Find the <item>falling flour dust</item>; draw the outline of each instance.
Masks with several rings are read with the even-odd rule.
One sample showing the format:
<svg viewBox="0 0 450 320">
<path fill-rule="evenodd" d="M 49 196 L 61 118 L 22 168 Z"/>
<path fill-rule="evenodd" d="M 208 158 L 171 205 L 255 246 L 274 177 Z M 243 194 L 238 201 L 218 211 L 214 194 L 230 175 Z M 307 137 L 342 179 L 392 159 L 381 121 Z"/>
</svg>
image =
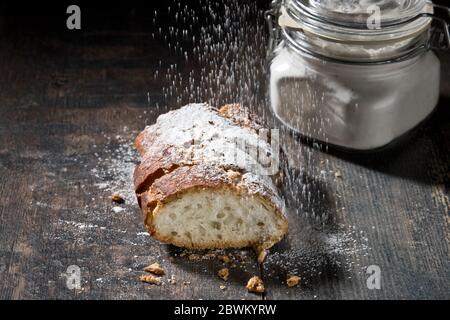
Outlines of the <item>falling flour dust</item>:
<svg viewBox="0 0 450 320">
<path fill-rule="evenodd" d="M 153 24 L 156 31 L 152 34 L 153 39 L 161 39 L 171 52 L 182 57 L 184 62 L 179 64 L 160 61 L 160 67 L 148 76 L 161 81 L 164 103 L 172 108 L 191 102 L 206 102 L 214 106 L 224 103 L 237 102 L 252 111 L 264 102 L 257 94 L 264 84 L 259 80 L 264 74 L 266 41 L 264 19 L 264 13 L 255 3 L 232 0 L 223 2 L 200 1 L 203 5 L 201 10 L 197 12 L 187 6 L 182 6 L 176 1 L 172 1 L 166 14 L 175 19 L 175 26 L 168 26 L 160 19 L 161 13 L 154 12 Z M 148 234 L 144 229 L 134 193 L 133 172 L 139 158 L 133 146 L 133 141 L 141 128 L 121 127 L 113 134 L 104 134 L 104 143 L 92 146 L 92 154 L 78 156 L 73 167 L 85 169 L 86 175 L 80 185 L 76 182 L 59 181 L 62 188 L 68 186 L 91 196 L 90 201 L 64 209 L 54 222 L 56 231 L 46 235 L 51 241 L 64 244 L 68 243 L 84 246 L 107 246 L 116 245 L 125 247 L 132 262 L 126 265 L 118 266 L 96 277 L 96 283 L 101 284 L 111 280 L 121 267 L 124 273 L 143 267 L 150 259 L 148 250 L 153 250 L 153 260 L 168 255 L 160 253 L 168 248 L 155 249 Z M 320 232 L 313 246 L 305 240 L 304 246 L 278 251 L 274 247 L 268 256 L 266 263 L 272 271 L 282 267 L 287 271 L 300 274 L 320 272 L 324 266 L 335 265 L 344 270 L 358 269 L 358 258 L 367 255 L 369 248 L 367 238 L 351 226 L 342 226 L 336 231 Z M 313 151 L 298 145 L 300 155 L 308 162 Z M 114 204 L 110 199 L 111 195 L 117 192 L 124 198 L 125 204 Z M 199 32 L 192 34 L 192 26 L 199 22 L 199 17 L 207 17 Z M 149 105 L 153 108 L 150 112 L 165 113 L 168 108 L 152 105 L 149 97 Z M 303 185 L 298 182 L 296 188 L 290 192 L 300 195 Z M 175 256 L 191 256 L 175 250 Z M 186 72 L 192 64 L 198 66 L 193 70 Z M 291 222 L 298 218 L 295 214 L 290 216 Z M 236 255 L 245 254 L 238 249 Z M 141 116 L 147 117 L 147 109 Z M 248 22 L 257 19 L 257 24 Z M 191 43 L 186 48 L 182 43 Z M 41 202 L 42 210 L 47 205 Z M 290 233 L 289 238 L 297 236 Z M 321 174 L 319 179 L 326 180 Z"/>
</svg>

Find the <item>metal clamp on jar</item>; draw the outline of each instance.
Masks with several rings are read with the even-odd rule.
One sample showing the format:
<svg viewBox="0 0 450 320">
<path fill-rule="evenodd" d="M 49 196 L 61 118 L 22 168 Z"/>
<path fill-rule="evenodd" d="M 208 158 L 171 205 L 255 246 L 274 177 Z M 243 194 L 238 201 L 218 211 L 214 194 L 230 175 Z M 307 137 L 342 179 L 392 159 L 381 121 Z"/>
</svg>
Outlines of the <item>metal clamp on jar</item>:
<svg viewBox="0 0 450 320">
<path fill-rule="evenodd" d="M 447 21 L 450 17 L 450 9 L 424 0 L 285 0 L 273 2 L 273 9 L 266 14 L 271 34 L 270 59 L 270 99 L 272 110 L 282 123 L 305 136 L 334 145 L 357 150 L 370 150 L 385 146 L 415 127 L 431 114 L 438 102 L 440 89 L 440 62 L 432 49 L 450 49 L 450 33 Z"/>
</svg>

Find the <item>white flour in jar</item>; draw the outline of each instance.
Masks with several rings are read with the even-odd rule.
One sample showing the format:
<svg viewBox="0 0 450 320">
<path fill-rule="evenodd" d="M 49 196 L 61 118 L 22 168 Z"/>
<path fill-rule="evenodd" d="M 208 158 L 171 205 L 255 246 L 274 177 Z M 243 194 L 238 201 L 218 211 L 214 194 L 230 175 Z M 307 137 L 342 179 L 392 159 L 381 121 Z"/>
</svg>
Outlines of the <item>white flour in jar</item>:
<svg viewBox="0 0 450 320">
<path fill-rule="evenodd" d="M 330 62 L 322 60 L 294 51 L 282 42 L 275 51 L 270 67 L 270 98 L 273 111 L 284 124 L 305 135 L 323 141 L 353 149 L 367 150 L 384 146 L 414 127 L 429 115 L 436 105 L 439 97 L 440 64 L 435 54 L 431 51 L 412 59 L 400 62 L 377 65 L 360 65 Z"/>
</svg>

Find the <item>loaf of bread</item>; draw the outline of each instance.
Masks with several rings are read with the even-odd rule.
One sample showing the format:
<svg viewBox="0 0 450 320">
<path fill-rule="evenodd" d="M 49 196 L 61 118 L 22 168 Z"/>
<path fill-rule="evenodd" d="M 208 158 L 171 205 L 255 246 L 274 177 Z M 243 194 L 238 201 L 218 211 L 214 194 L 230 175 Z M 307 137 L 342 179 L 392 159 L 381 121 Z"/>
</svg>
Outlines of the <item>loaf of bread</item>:
<svg viewBox="0 0 450 320">
<path fill-rule="evenodd" d="M 284 213 L 284 205 L 273 182 L 271 174 L 255 154 L 274 155 L 271 145 L 257 133 L 262 128 L 245 115 L 237 104 L 224 106 L 219 111 L 205 104 L 190 104 L 179 109 L 159 116 L 155 125 L 146 127 L 136 139 L 135 145 L 141 156 L 141 163 L 135 168 L 134 181 L 137 198 L 143 213 L 145 224 L 150 234 L 159 241 L 181 247 L 202 249 L 254 247 L 260 250 L 267 249 L 280 240 L 286 234 L 288 225 Z"/>
</svg>

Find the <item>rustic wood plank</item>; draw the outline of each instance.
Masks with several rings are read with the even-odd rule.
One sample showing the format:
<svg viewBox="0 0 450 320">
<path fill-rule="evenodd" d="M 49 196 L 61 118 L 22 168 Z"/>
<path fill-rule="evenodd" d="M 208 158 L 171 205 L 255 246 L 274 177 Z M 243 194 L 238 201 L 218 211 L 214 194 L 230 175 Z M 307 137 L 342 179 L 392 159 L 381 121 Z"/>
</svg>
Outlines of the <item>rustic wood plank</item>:
<svg viewBox="0 0 450 320">
<path fill-rule="evenodd" d="M 267 298 L 322 299 L 448 299 L 450 282 L 449 223 L 449 183 L 450 155 L 448 145 L 450 138 L 448 120 L 448 56 L 443 58 L 443 98 L 435 114 L 416 132 L 400 145 L 384 152 L 365 155 L 350 154 L 334 150 L 322 151 L 305 144 L 285 133 L 281 140 L 285 141 L 283 150 L 290 156 L 289 181 L 285 182 L 290 209 L 289 219 L 291 231 L 287 239 L 273 250 L 274 254 L 264 266 L 264 274 L 272 289 L 267 293 Z M 381 290 L 369 290 L 366 286 L 366 268 L 371 265 L 378 265 L 382 273 Z M 303 278 L 303 284 L 297 288 L 289 289 L 282 283 L 288 273 L 295 273 Z M 292 175 L 294 168 L 302 168 L 303 174 Z M 328 240 L 336 240 L 331 247 L 327 248 Z M 310 271 L 318 266 L 324 270 L 320 272 Z M 341 176 L 335 177 L 337 171 Z M 310 196 L 312 200 L 304 200 Z"/>
<path fill-rule="evenodd" d="M 227 83 L 214 83 L 214 68 L 223 67 L 213 53 L 200 61 L 184 59 L 183 55 L 168 49 L 166 42 L 152 36 L 153 27 L 133 10 L 125 10 L 120 22 L 88 28 L 83 33 L 75 34 L 49 30 L 17 29 L 11 19 L 0 20 L 0 195 L 0 299 L 76 298 L 87 299 L 260 299 L 243 288 L 249 276 L 262 274 L 267 287 L 266 299 L 450 298 L 450 217 L 450 164 L 449 143 L 450 55 L 443 53 L 442 100 L 436 113 L 403 145 L 383 153 L 368 155 L 352 155 L 302 143 L 297 138 L 282 129 L 283 150 L 288 157 L 283 167 L 287 174 L 282 187 L 289 210 L 290 233 L 287 238 L 273 248 L 262 270 L 257 266 L 252 251 L 229 251 L 236 261 L 225 291 L 218 287 L 223 283 L 214 275 L 224 264 L 215 258 L 191 260 L 179 250 L 153 241 L 145 233 L 130 188 L 129 171 L 137 160 L 130 145 L 137 132 L 147 124 L 153 123 L 158 115 L 193 99 L 209 101 L 214 104 L 238 101 L 259 114 L 266 116 L 264 73 L 265 46 L 260 17 L 252 17 L 244 29 L 239 59 L 249 59 L 250 63 L 235 64 L 235 81 L 240 88 L 226 88 Z M 144 265 L 158 261 L 177 282 L 157 287 L 138 282 Z M 73 263 L 82 267 L 83 291 L 68 290 L 61 274 Z M 382 273 L 381 290 L 367 290 L 365 269 L 370 265 L 379 265 Z M 124 193 L 128 199 L 119 212 L 108 198 L 115 189 Z M 190 70 L 196 70 L 194 78 L 210 90 L 188 93 Z M 289 272 L 302 276 L 302 285 L 289 289 L 283 282 Z M 155 70 L 168 72 L 155 78 Z M 184 80 L 174 77 L 180 72 Z M 176 72 L 169 68 L 177 63 Z M 125 21 L 131 21 L 121 30 Z"/>
<path fill-rule="evenodd" d="M 5 76 L 0 85 L 2 89 L 0 116 L 2 148 L 0 154 L 1 171 L 0 242 L 1 260 L 0 297 L 5 299 L 32 298 L 66 299 L 70 298 L 93 299 L 260 299 L 244 290 L 247 279 L 260 272 L 252 251 L 229 252 L 234 262 L 225 264 L 216 258 L 191 260 L 180 251 L 152 240 L 144 230 L 139 211 L 132 192 L 132 170 L 138 159 L 131 145 L 140 128 L 155 121 L 155 117 L 168 109 L 158 109 L 153 105 L 161 100 L 160 83 L 154 83 L 148 75 L 158 61 L 159 56 L 166 56 L 164 63 L 171 63 L 171 55 L 155 44 L 141 39 L 150 39 L 150 35 L 115 35 L 112 42 L 123 43 L 98 45 L 97 40 L 104 39 L 103 35 L 89 35 L 83 45 L 62 39 L 52 38 L 36 40 L 23 34 L 16 43 L 8 42 L 8 50 L 1 50 L 0 71 Z M 152 286 L 138 281 L 144 267 L 153 262 L 160 262 L 167 272 L 162 286 Z M 80 265 L 82 274 L 82 290 L 75 291 L 67 289 L 63 275 L 69 265 Z M 115 188 L 126 194 L 126 202 L 120 212 L 114 212 L 110 197 Z M 225 283 L 217 277 L 217 271 L 224 266 L 230 266 L 230 279 Z M 171 284 L 166 280 L 173 276 L 177 283 Z M 31 62 L 28 55 L 37 56 Z M 225 291 L 219 287 L 223 284 L 227 285 Z"/>
</svg>

